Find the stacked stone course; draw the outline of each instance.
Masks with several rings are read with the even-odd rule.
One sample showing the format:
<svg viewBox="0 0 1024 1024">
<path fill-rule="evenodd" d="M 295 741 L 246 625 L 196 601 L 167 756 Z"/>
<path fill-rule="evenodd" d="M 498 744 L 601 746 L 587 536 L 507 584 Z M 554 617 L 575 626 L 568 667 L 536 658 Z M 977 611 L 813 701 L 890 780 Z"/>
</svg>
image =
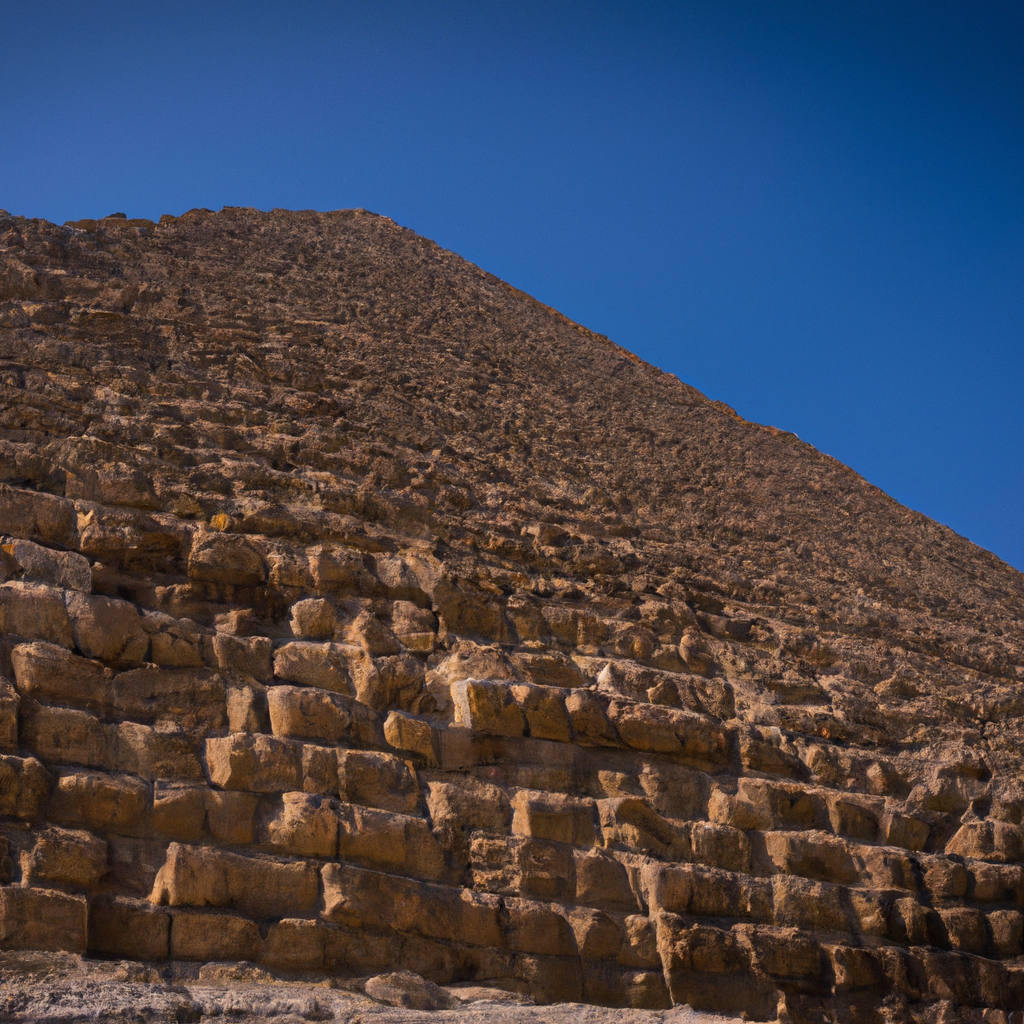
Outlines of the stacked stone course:
<svg viewBox="0 0 1024 1024">
<path fill-rule="evenodd" d="M 252 961 L 277 974 L 352 978 L 403 968 L 440 984 L 471 982 L 551 1000 L 658 1009 L 674 1004 L 790 1022 L 927 1022 L 947 1011 L 972 1022 L 1020 1024 L 1024 995 L 1024 799 L 1019 788 L 1024 597 L 1018 574 L 896 505 L 826 457 L 737 417 L 415 236 L 373 216 L 198 211 L 155 224 L 118 219 L 60 227 L 0 216 L 0 947 L 152 961 Z"/>
</svg>

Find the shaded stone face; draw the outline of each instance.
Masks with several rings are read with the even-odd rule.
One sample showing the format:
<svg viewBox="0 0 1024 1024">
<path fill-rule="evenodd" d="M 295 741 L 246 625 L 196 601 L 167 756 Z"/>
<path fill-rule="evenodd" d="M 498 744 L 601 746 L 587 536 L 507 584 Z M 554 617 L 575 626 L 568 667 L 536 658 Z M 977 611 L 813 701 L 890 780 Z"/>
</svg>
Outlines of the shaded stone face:
<svg viewBox="0 0 1024 1024">
<path fill-rule="evenodd" d="M 765 1020 L 869 1020 L 884 1006 L 903 1020 L 1016 1011 L 1024 1004 L 1024 792 L 1020 791 L 1024 666 L 1024 580 L 998 560 L 895 502 L 791 435 L 753 424 L 427 241 L 363 210 L 324 214 L 230 210 L 145 222 L 116 218 L 62 227 L 1 215 L 0 292 L 0 950 L 61 952 L 150 961 L 243 962 L 235 971 L 375 978 L 366 993 L 398 1008 L 461 1006 L 454 982 L 488 994 L 656 1011 L 677 1003 Z"/>
</svg>

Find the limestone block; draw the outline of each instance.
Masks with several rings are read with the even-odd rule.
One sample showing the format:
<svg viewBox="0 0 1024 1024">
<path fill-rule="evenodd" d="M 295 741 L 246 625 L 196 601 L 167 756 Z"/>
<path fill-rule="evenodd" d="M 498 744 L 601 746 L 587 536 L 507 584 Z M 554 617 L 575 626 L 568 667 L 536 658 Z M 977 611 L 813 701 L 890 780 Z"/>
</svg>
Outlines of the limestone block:
<svg viewBox="0 0 1024 1024">
<path fill-rule="evenodd" d="M 119 768 L 116 747 L 116 727 L 105 726 L 94 716 L 84 711 L 46 707 L 29 700 L 23 700 L 21 731 L 23 744 L 49 763 L 115 769 Z"/>
<path fill-rule="evenodd" d="M 965 907 L 940 908 L 938 913 L 945 928 L 949 942 L 953 949 L 982 956 L 986 955 L 988 948 L 988 937 L 985 916 L 977 909 Z"/>
<path fill-rule="evenodd" d="M 266 732 L 269 728 L 269 718 L 266 688 L 257 682 L 242 684 L 234 682 L 225 687 L 225 705 L 229 732 Z"/>
<path fill-rule="evenodd" d="M 1024 829 L 1019 825 L 1001 821 L 978 821 L 963 824 L 946 845 L 945 852 L 949 855 L 1001 863 L 1015 863 L 1024 859 Z"/>
<path fill-rule="evenodd" d="M 641 907 L 632 888 L 627 871 L 621 863 L 606 852 L 597 849 L 583 850 L 577 849 L 572 851 L 575 879 L 575 902 L 585 906 L 618 911 L 635 911 Z"/>
<path fill-rule="evenodd" d="M 0 949 L 62 951 L 84 955 L 87 947 L 87 903 L 84 897 L 44 889 L 5 885 L 0 887 Z"/>
<path fill-rule="evenodd" d="M 67 613 L 71 623 L 75 645 L 86 657 L 97 658 L 112 664 L 126 666 L 140 663 L 145 660 L 149 645 L 149 636 L 142 627 L 142 621 L 134 604 L 114 598 L 68 592 L 66 600 Z"/>
<path fill-rule="evenodd" d="M 512 663 L 523 677 L 529 682 L 537 686 L 571 688 L 587 686 L 590 681 L 575 662 L 563 653 L 556 651 L 518 651 L 511 655 Z"/>
<path fill-rule="evenodd" d="M 1012 902 L 1024 909 L 1024 869 L 1021 865 L 988 863 L 980 861 L 970 861 L 965 865 L 968 871 L 968 898 L 980 902 Z"/>
<path fill-rule="evenodd" d="M 170 955 L 173 960 L 210 961 L 253 961 L 258 958 L 262 945 L 262 940 L 258 926 L 255 922 L 234 914 L 187 910 L 176 910 L 171 915 L 170 942 Z"/>
<path fill-rule="evenodd" d="M 88 911 L 88 948 L 90 953 L 135 960 L 160 960 L 169 957 L 171 915 L 163 908 L 156 907 L 144 900 L 121 896 L 102 895 L 91 899 Z"/>
<path fill-rule="evenodd" d="M 19 746 L 18 737 L 18 729 L 20 705 L 20 697 L 15 687 L 6 679 L 0 676 L 0 752 L 16 752 Z"/>
<path fill-rule="evenodd" d="M 690 859 L 692 853 L 688 837 L 650 807 L 647 801 L 639 797 L 618 797 L 598 800 L 597 804 L 605 846 L 621 846 L 672 859 Z"/>
<path fill-rule="evenodd" d="M 391 933 L 369 933 L 362 930 L 353 931 L 329 926 L 324 928 L 324 962 L 325 970 L 337 973 L 366 975 L 385 970 L 399 962 L 405 962 L 408 938 Z"/>
<path fill-rule="evenodd" d="M 370 655 L 374 657 L 399 654 L 400 646 L 394 634 L 372 612 L 362 611 L 345 629 L 344 634 L 347 642 L 361 647 Z"/>
<path fill-rule="evenodd" d="M 884 800 L 855 794 L 831 794 L 829 800 L 829 817 L 835 834 L 872 842 L 878 840 L 880 821 L 884 815 Z"/>
<path fill-rule="evenodd" d="M 929 934 L 927 910 L 914 897 L 903 897 L 894 901 L 890 909 L 889 920 L 889 937 L 895 942 L 908 945 L 925 945 L 929 943 Z"/>
<path fill-rule="evenodd" d="M 421 804 L 419 786 L 415 773 L 406 762 L 391 754 L 367 751 L 339 750 L 337 754 L 338 793 L 344 801 L 407 814 L 415 813 Z"/>
<path fill-rule="evenodd" d="M 354 693 L 349 663 L 361 660 L 362 652 L 358 649 L 344 644 L 297 641 L 281 646 L 274 654 L 274 675 L 279 679 L 349 695 Z"/>
<path fill-rule="evenodd" d="M 224 737 L 209 738 L 205 742 L 205 759 L 210 782 L 222 789 L 269 793 L 301 790 L 299 752 L 296 745 L 264 734 L 237 733 Z"/>
<path fill-rule="evenodd" d="M 390 711 L 384 723 L 383 731 L 386 743 L 394 749 L 421 759 L 429 766 L 437 766 L 439 762 L 439 740 L 429 722 L 399 711 Z"/>
<path fill-rule="evenodd" d="M 884 814 L 881 826 L 881 835 L 884 842 L 888 845 L 901 847 L 913 851 L 919 851 L 923 849 L 928 839 L 930 828 L 926 822 L 915 816 L 901 813 L 895 810 L 889 810 Z"/>
<path fill-rule="evenodd" d="M 758 772 L 778 777 L 787 777 L 795 779 L 803 779 L 809 776 L 809 770 L 795 753 L 783 748 L 781 737 L 777 729 L 769 730 L 753 726 L 747 726 L 738 732 L 740 760 L 745 772 Z"/>
<path fill-rule="evenodd" d="M 206 795 L 209 791 L 203 786 L 184 786 L 168 785 L 158 781 L 154 786 L 151 825 L 152 829 L 162 835 L 185 842 L 200 842 L 206 837 L 206 820 L 207 810 Z"/>
<path fill-rule="evenodd" d="M 624 927 L 617 919 L 603 911 L 582 907 L 575 907 L 568 912 L 568 917 L 573 930 L 578 952 L 585 959 L 596 960 L 614 959 L 618 957 L 625 937 Z"/>
<path fill-rule="evenodd" d="M 533 1000 L 542 1005 L 552 1003 L 579 1003 L 584 997 L 583 984 L 584 978 L 579 957 L 550 956 L 527 953 L 520 953 L 513 956 L 513 977 L 518 980 L 518 989 L 529 994 Z"/>
<path fill-rule="evenodd" d="M 824 953 L 820 945 L 810 937 L 802 934 L 796 928 L 780 928 L 761 926 L 744 926 L 736 930 L 741 942 L 748 948 L 751 961 L 756 967 L 775 980 L 783 982 L 810 981 L 820 979 L 826 966 Z"/>
<path fill-rule="evenodd" d="M 256 546 L 245 537 L 212 532 L 200 534 L 193 543 L 188 562 L 188 574 L 191 579 L 207 582 L 229 584 L 239 586 L 255 586 L 265 583 L 267 576 L 267 570 L 262 554 Z"/>
<path fill-rule="evenodd" d="M 150 803 L 150 788 L 147 783 L 135 777 L 69 769 L 56 772 L 56 783 L 47 811 L 49 819 L 64 825 L 81 825 L 91 829 L 120 831 L 134 829 L 142 824 Z"/>
<path fill-rule="evenodd" d="M 835 979 L 835 988 L 837 993 L 844 993 L 861 989 L 872 988 L 884 981 L 885 976 L 881 960 L 876 950 L 843 945 L 825 946 Z"/>
<path fill-rule="evenodd" d="M 656 753 L 673 753 L 704 763 L 725 764 L 731 758 L 732 740 L 730 732 L 713 719 L 676 709 L 647 704 L 634 704 L 614 700 L 609 706 L 608 715 L 625 744 L 634 749 Z"/>
<path fill-rule="evenodd" d="M 337 614 L 333 605 L 323 598 L 307 598 L 299 601 L 292 605 L 290 611 L 290 626 L 293 636 L 299 639 L 324 640 L 332 639 L 338 626 Z"/>
<path fill-rule="evenodd" d="M 695 862 L 730 871 L 749 872 L 751 863 L 751 852 L 750 841 L 745 833 L 732 827 L 699 821 L 689 823 L 687 830 L 692 851 L 692 857 Z"/>
<path fill-rule="evenodd" d="M 833 884 L 813 881 L 792 875 L 775 875 L 770 880 L 772 904 L 774 909 L 774 924 L 785 927 L 794 927 L 810 931 L 816 930 L 851 933 L 861 930 L 874 935 L 872 919 L 876 919 L 882 905 L 875 893 L 861 893 Z M 861 896 L 865 902 L 855 907 L 850 898 Z"/>
<path fill-rule="evenodd" d="M 286 918 L 270 926 L 259 955 L 259 962 L 277 970 L 295 972 L 320 971 L 324 965 L 324 945 L 325 929 L 319 922 L 300 919 Z"/>
<path fill-rule="evenodd" d="M 436 984 L 411 971 L 397 971 L 372 977 L 365 983 L 364 990 L 366 995 L 380 1003 L 387 1005 L 422 1011 L 430 1011 L 454 1009 L 461 1005 L 460 1000 Z"/>
<path fill-rule="evenodd" d="M 504 790 L 493 785 L 466 775 L 455 782 L 429 782 L 426 787 L 426 798 L 431 819 L 435 825 L 476 830 L 486 830 L 507 834 L 511 825 L 512 811 L 509 799 Z"/>
<path fill-rule="evenodd" d="M 104 710 L 110 707 L 112 673 L 98 662 L 81 657 L 62 647 L 49 643 L 35 642 L 17 645 L 10 654 L 17 686 L 20 692 L 37 700 L 96 710 Z"/>
<path fill-rule="evenodd" d="M 638 967 L 652 967 L 661 968 L 661 958 L 658 950 L 656 933 L 653 921 L 648 917 L 641 914 L 630 914 L 623 919 L 624 941 L 618 955 L 619 962 L 627 966 Z"/>
<path fill-rule="evenodd" d="M 212 646 L 217 667 L 224 672 L 235 672 L 249 676 L 263 683 L 269 683 L 273 677 L 273 666 L 272 662 L 273 646 L 271 639 L 262 636 L 240 637 L 218 632 L 211 639 Z"/>
<path fill-rule="evenodd" d="M 503 901 L 508 918 L 506 940 L 509 948 L 517 951 L 557 956 L 574 956 L 578 953 L 574 931 L 567 917 L 553 905 L 516 897 L 508 897 Z"/>
<path fill-rule="evenodd" d="M 92 572 L 88 559 L 73 551 L 53 550 L 25 540 L 16 540 L 3 545 L 3 551 L 14 561 L 16 575 L 23 580 L 43 583 L 57 588 L 88 593 L 92 590 Z"/>
<path fill-rule="evenodd" d="M 283 793 L 281 803 L 267 818 L 261 829 L 261 841 L 277 852 L 300 856 L 331 858 L 337 856 L 340 815 L 338 802 L 322 796 L 297 792 Z"/>
<path fill-rule="evenodd" d="M 498 897 L 461 888 L 416 881 L 345 864 L 328 864 L 323 867 L 324 919 L 351 927 L 411 932 L 443 940 L 487 947 L 500 947 L 504 944 L 501 913 L 502 905 Z"/>
<path fill-rule="evenodd" d="M 351 698 L 317 689 L 285 686 L 274 686 L 267 689 L 267 696 L 271 727 L 275 736 L 314 740 L 328 743 L 353 742 L 361 746 L 383 746 L 383 733 L 378 716 L 369 708 Z"/>
<path fill-rule="evenodd" d="M 768 855 L 778 871 L 821 881 L 848 884 L 854 883 L 859 879 L 862 865 L 853 855 L 848 845 L 842 839 L 819 832 L 802 833 L 768 832 L 764 838 Z"/>
<path fill-rule="evenodd" d="M 740 918 L 767 923 L 772 921 L 772 889 L 769 880 L 693 865 L 659 865 L 643 868 L 644 886 L 650 894 L 652 905 L 676 913 L 686 913 L 697 916 Z"/>
<path fill-rule="evenodd" d="M 361 554 L 354 550 L 319 544 L 308 549 L 307 554 L 308 563 L 317 591 L 341 591 L 353 594 L 369 594 L 375 587 L 375 582 L 365 568 Z"/>
<path fill-rule="evenodd" d="M 61 591 L 41 584 L 9 581 L 0 585 L 0 634 L 10 634 L 29 640 L 43 641 L 67 648 L 73 647 L 72 629 Z"/>
<path fill-rule="evenodd" d="M 318 897 L 319 882 L 316 866 L 303 862 L 283 861 L 265 857 L 242 856 L 213 848 L 170 843 L 165 861 L 156 878 L 149 900 L 157 905 L 231 908 L 257 920 L 307 914 L 313 911 Z"/>
<path fill-rule="evenodd" d="M 474 887 L 481 890 L 502 894 L 534 896 L 543 899 L 571 900 L 576 887 L 574 858 L 572 850 L 563 845 L 522 837 L 502 837 L 480 832 L 472 836 L 470 844 L 470 869 Z"/>
<path fill-rule="evenodd" d="M 183 729 L 210 732 L 225 728 L 227 724 L 226 696 L 223 678 L 206 668 L 161 668 L 150 666 L 116 674 L 111 685 L 110 706 L 117 716 L 148 724 L 161 721 L 174 723 Z"/>
<path fill-rule="evenodd" d="M 859 846 L 855 852 L 861 882 L 869 881 L 873 887 L 884 889 L 900 888 L 916 892 L 919 887 L 920 863 L 900 849 L 870 846 Z"/>
<path fill-rule="evenodd" d="M 603 703 L 594 693 L 584 689 L 575 689 L 565 696 L 565 706 L 571 722 L 573 730 L 579 742 L 597 746 L 618 746 L 619 742 L 617 733 L 606 715 Z"/>
<path fill-rule="evenodd" d="M 820 795 L 791 784 L 777 783 L 755 778 L 739 778 L 735 795 L 719 789 L 713 790 L 708 804 L 708 816 L 712 822 L 731 826 L 746 831 L 752 830 L 789 829 L 795 830 L 812 829 L 825 830 L 830 826 L 826 806 Z"/>
<path fill-rule="evenodd" d="M 25 490 L 0 483 L 0 533 L 37 542 L 61 549 L 78 550 L 79 544 L 78 518 L 74 505 L 66 499 L 41 492 Z"/>
<path fill-rule="evenodd" d="M 593 800 L 540 791 L 520 790 L 513 796 L 512 803 L 513 810 L 512 833 L 543 839 L 562 842 L 584 847 L 594 845 L 597 837 L 595 826 L 596 808 Z"/>
<path fill-rule="evenodd" d="M 47 882 L 80 888 L 90 888 L 96 885 L 107 870 L 107 843 L 87 831 L 50 827 L 31 834 L 32 845 L 23 851 L 20 858 L 23 884 L 44 887 Z"/>
<path fill-rule="evenodd" d="M 406 649 L 418 653 L 428 654 L 433 652 L 437 645 L 437 618 L 429 609 L 422 608 L 409 601 L 398 600 L 393 603 L 391 615 L 391 629 L 394 635 Z"/>
<path fill-rule="evenodd" d="M 362 703 L 379 711 L 394 708 L 414 711 L 418 706 L 417 699 L 423 690 L 425 675 L 422 664 L 409 653 L 371 659 L 365 657 L 351 667 L 356 697 Z"/>
<path fill-rule="evenodd" d="M 255 832 L 254 821 L 258 802 L 258 798 L 252 794 L 234 791 L 205 790 L 206 820 L 210 834 L 215 841 L 226 845 L 241 846 L 253 844 Z"/>
<path fill-rule="evenodd" d="M 520 684 L 516 684 L 511 687 L 513 697 L 523 710 L 526 719 L 528 736 L 567 743 L 571 738 L 572 733 L 570 719 L 564 703 L 564 692 L 555 687 Z"/>
<path fill-rule="evenodd" d="M 455 723 L 485 735 L 517 737 L 524 734 L 526 722 L 523 711 L 515 701 L 510 686 L 502 683 L 469 679 L 451 683 L 451 695 L 455 710 Z"/>
<path fill-rule="evenodd" d="M 150 639 L 149 661 L 157 665 L 168 667 L 200 667 L 204 665 L 203 645 L 207 638 L 203 631 L 192 619 L 176 619 L 162 612 L 147 612 L 142 615 L 141 624 Z"/>
<path fill-rule="evenodd" d="M 343 803 L 340 807 L 341 818 L 338 855 L 342 860 L 351 860 L 379 870 L 391 871 L 411 877 L 432 880 L 440 879 L 445 871 L 443 852 L 424 819 L 378 809 Z"/>
<path fill-rule="evenodd" d="M 304 793 L 323 795 L 338 795 L 338 768 L 336 748 L 303 743 L 299 745 L 300 750 L 302 789 Z"/>
<path fill-rule="evenodd" d="M 923 869 L 924 889 L 933 900 L 944 900 L 955 899 L 965 896 L 968 890 L 969 879 L 967 870 L 963 864 L 944 857 L 920 857 L 919 861 Z"/>
<path fill-rule="evenodd" d="M 991 947 L 996 956 L 1004 959 L 1018 957 L 1024 953 L 1024 915 L 1015 910 L 996 910 L 986 915 Z"/>
</svg>

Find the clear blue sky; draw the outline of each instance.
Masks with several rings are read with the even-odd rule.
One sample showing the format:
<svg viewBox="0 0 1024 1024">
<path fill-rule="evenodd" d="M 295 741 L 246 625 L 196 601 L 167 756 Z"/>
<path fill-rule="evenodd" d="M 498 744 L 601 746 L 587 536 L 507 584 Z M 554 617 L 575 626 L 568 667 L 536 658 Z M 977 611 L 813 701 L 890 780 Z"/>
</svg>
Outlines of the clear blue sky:
<svg viewBox="0 0 1024 1024">
<path fill-rule="evenodd" d="M 1024 569 L 1024 3 L 981 0 L 678 0 L 674 3 L 520 2 L 131 3 L 0 0 L 0 208 L 59 221 L 120 211 L 148 218 L 203 207 L 369 208 L 436 240 L 754 419 L 794 431 L 894 495 Z"/>
</svg>

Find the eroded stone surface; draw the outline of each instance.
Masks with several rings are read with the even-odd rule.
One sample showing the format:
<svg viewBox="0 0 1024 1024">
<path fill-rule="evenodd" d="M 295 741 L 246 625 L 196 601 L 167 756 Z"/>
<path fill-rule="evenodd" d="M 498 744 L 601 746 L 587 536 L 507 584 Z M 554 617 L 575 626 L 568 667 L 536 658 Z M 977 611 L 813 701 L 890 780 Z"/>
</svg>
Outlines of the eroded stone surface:
<svg viewBox="0 0 1024 1024">
<path fill-rule="evenodd" d="M 340 984 L 406 970 L 450 991 L 488 990 L 562 1009 L 456 1007 L 435 1012 L 472 1020 L 685 1019 L 671 1004 L 788 1021 L 1017 1021 L 1024 1002 L 1023 577 L 987 553 L 895 502 L 791 435 L 755 425 L 394 223 L 359 210 L 327 214 L 225 210 L 145 222 L 116 218 L 61 227 L 0 214 L 0 948 L 137 958 L 105 993 L 156 1015 L 262 1015 L 245 988 L 284 975 Z M 32 990 L 29 953 L 9 967 L 8 1014 L 43 1014 L 43 991 L 89 1002 L 75 960 L 44 959 L 48 989 Z M 273 997 L 279 1019 L 357 1012 L 323 988 Z M 210 981 L 219 962 L 244 962 L 218 996 L 175 990 L 152 971 Z M 414 1011 L 360 1003 L 358 1012 L 383 1020 Z"/>
</svg>

